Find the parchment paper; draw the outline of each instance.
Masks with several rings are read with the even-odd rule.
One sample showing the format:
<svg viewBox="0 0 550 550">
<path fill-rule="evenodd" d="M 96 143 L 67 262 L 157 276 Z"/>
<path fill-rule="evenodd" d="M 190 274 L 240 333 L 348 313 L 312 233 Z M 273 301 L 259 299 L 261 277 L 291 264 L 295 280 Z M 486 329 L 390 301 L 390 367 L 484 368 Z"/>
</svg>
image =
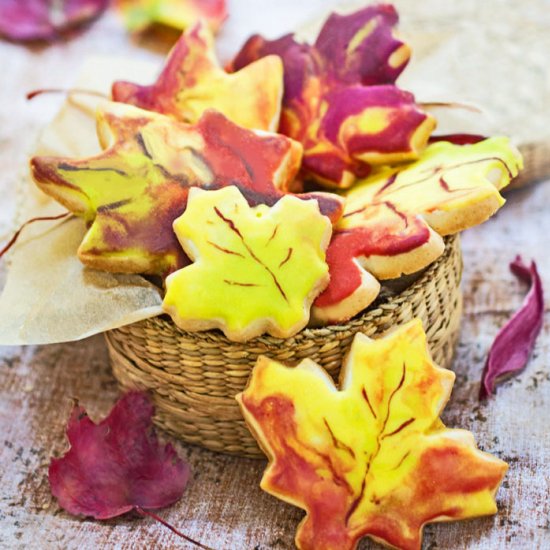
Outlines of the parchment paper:
<svg viewBox="0 0 550 550">
<path fill-rule="evenodd" d="M 75 217 L 68 220 L 37 222 L 25 228 L 19 241 L 9 254 L 7 280 L 0 299 L 0 345 L 44 344 L 76 340 L 110 329 L 160 314 L 161 297 L 158 288 L 139 276 L 105 273 L 84 267 L 75 254 L 85 232 L 84 223 Z M 95 128 L 95 110 L 102 100 L 93 96 L 73 95 L 65 103 L 55 120 L 43 131 L 34 154 L 42 154 L 78 157 L 91 155 L 99 151 Z M 74 87 L 108 93 L 113 80 L 120 78 L 146 82 L 154 77 L 157 68 L 149 63 L 112 59 L 91 58 L 85 65 Z M 65 212 L 61 206 L 41 192 L 33 183 L 27 170 L 23 172 L 19 188 L 17 224 L 37 216 L 48 216 Z"/>
</svg>

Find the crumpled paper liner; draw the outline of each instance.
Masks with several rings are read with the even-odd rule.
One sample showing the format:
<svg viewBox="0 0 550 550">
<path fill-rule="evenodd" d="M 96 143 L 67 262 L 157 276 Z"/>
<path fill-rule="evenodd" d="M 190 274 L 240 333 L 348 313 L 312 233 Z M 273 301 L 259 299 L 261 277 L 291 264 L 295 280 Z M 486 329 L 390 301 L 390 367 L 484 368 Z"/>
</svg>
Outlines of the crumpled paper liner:
<svg viewBox="0 0 550 550">
<path fill-rule="evenodd" d="M 0 345 L 42 344 L 72 341 L 160 314 L 162 301 L 159 289 L 138 275 L 113 274 L 86 268 L 79 260 L 76 253 L 86 229 L 82 220 L 73 217 L 67 220 L 37 222 L 25 228 L 20 239 L 9 254 L 7 279 L 0 300 Z M 80 157 L 94 154 L 100 150 L 95 129 L 95 110 L 102 100 L 92 96 L 74 95 L 68 98 L 57 116 L 41 135 L 34 154 Z M 111 59 L 92 58 L 84 64 L 82 74 L 74 87 L 108 93 L 113 79 L 122 78 L 145 82 L 154 78 L 156 67 L 148 63 Z M 65 209 L 34 186 L 27 169 L 19 186 L 17 224 L 38 216 L 49 216 L 63 213 Z"/>
</svg>

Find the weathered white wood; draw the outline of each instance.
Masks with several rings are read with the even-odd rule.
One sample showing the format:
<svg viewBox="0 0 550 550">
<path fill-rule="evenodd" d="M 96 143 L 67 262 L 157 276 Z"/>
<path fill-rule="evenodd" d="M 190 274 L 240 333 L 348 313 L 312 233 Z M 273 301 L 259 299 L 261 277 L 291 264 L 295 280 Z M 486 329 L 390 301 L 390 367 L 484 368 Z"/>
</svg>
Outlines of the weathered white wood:
<svg viewBox="0 0 550 550">
<path fill-rule="evenodd" d="M 493 220 L 464 234 L 465 271 L 464 275 L 465 309 L 461 339 L 454 366 L 458 376 L 453 396 L 444 416 L 450 426 L 472 429 L 481 447 L 509 461 L 510 470 L 498 495 L 500 513 L 492 518 L 426 527 L 424 549 L 550 549 L 550 438 L 547 421 L 550 411 L 550 326 L 546 323 L 527 371 L 500 386 L 497 397 L 485 404 L 478 404 L 479 379 L 487 349 L 498 329 L 521 302 L 526 289 L 510 274 L 507 264 L 518 253 L 537 260 L 545 287 L 550 293 L 550 255 L 548 249 L 550 230 L 550 181 L 509 195 L 508 204 Z M 117 388 L 109 369 L 103 338 L 95 337 L 79 343 L 27 348 L 1 348 L 0 358 L 0 548 L 60 549 L 93 548 L 187 548 L 174 535 L 147 519 L 128 517 L 101 523 L 73 518 L 61 511 L 50 495 L 46 476 L 50 455 L 64 451 L 64 428 L 72 397 L 78 397 L 94 416 L 104 415 L 116 398 Z M 181 502 L 160 514 L 193 537 L 219 549 L 290 549 L 301 512 L 261 492 L 258 486 L 264 462 L 233 458 L 179 445 L 193 468 L 193 480 Z M 61 99 L 43 97 L 27 105 L 23 93 L 34 88 L 69 85 L 86 53 L 128 53 L 143 58 L 159 58 L 160 54 L 129 43 L 114 17 L 107 17 L 81 36 L 65 45 L 55 45 L 48 48 L 27 48 L 0 42 L 2 74 L 0 89 L 0 197 L 0 233 L 7 231 L 14 206 L 12 189 L 38 131 L 53 114 Z M 272 36 L 305 20 L 316 7 L 330 2 L 278 1 L 271 28 L 264 20 L 253 21 L 262 12 L 255 0 L 230 3 L 231 18 L 221 44 L 227 49 L 252 31 L 272 28 Z M 365 542 L 360 548 L 375 547 Z"/>
</svg>

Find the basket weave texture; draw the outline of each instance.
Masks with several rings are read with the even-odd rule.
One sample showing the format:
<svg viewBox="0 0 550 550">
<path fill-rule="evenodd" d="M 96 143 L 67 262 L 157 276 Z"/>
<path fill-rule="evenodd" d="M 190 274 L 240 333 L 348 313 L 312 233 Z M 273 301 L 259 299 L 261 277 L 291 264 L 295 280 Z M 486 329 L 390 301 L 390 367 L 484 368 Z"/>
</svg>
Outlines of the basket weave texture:
<svg viewBox="0 0 550 550">
<path fill-rule="evenodd" d="M 114 375 L 123 389 L 146 389 L 152 392 L 156 407 L 155 421 L 158 426 L 185 441 L 216 451 L 251 457 L 264 456 L 245 425 L 234 396 L 244 388 L 258 356 L 262 354 L 290 365 L 308 357 L 321 365 L 336 379 L 343 360 L 356 333 L 361 332 L 370 336 L 380 335 L 392 327 L 418 317 L 423 321 L 433 358 L 441 367 L 450 367 L 459 330 L 462 300 L 460 289 L 462 265 L 459 237 L 449 237 L 444 254 L 409 287 L 395 296 L 378 301 L 362 315 L 344 324 L 304 330 L 287 340 L 269 336 L 259 337 L 244 343 L 231 342 L 219 331 L 188 333 L 175 326 L 167 317 L 157 317 L 110 331 L 106 335 Z"/>
<path fill-rule="evenodd" d="M 521 144 L 519 148 L 524 160 L 524 168 L 505 190 L 507 191 L 520 188 L 543 179 L 550 177 L 550 141 L 534 142 Z"/>
</svg>

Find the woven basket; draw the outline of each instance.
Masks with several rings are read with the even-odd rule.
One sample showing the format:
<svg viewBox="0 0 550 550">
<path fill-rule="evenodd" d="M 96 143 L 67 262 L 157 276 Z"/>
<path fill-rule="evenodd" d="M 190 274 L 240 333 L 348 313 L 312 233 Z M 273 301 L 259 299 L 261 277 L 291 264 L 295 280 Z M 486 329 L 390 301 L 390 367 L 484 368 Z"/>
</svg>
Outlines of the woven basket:
<svg viewBox="0 0 550 550">
<path fill-rule="evenodd" d="M 422 319 L 434 360 L 441 366 L 450 367 L 459 329 L 461 310 L 460 282 L 462 266 L 459 237 L 446 239 L 446 250 L 442 257 L 428 268 L 411 286 L 393 297 L 379 300 L 361 316 L 341 325 L 305 330 L 286 340 L 268 336 L 256 338 L 244 344 L 229 341 L 220 331 L 188 333 L 176 327 L 167 317 L 157 317 L 110 331 L 106 336 L 114 374 L 123 389 L 146 389 L 152 392 L 156 406 L 155 424 L 185 441 L 216 451 L 251 457 L 263 456 L 245 425 L 234 397 L 244 388 L 258 356 L 263 354 L 287 364 L 294 364 L 307 357 L 319 363 L 335 378 L 355 334 L 361 332 L 371 336 L 380 334 L 415 317 Z"/>
<path fill-rule="evenodd" d="M 550 141 L 535 142 L 522 144 L 518 147 L 523 156 L 524 162 L 524 168 L 504 191 L 509 191 L 523 187 L 527 185 L 550 177 Z"/>
</svg>

